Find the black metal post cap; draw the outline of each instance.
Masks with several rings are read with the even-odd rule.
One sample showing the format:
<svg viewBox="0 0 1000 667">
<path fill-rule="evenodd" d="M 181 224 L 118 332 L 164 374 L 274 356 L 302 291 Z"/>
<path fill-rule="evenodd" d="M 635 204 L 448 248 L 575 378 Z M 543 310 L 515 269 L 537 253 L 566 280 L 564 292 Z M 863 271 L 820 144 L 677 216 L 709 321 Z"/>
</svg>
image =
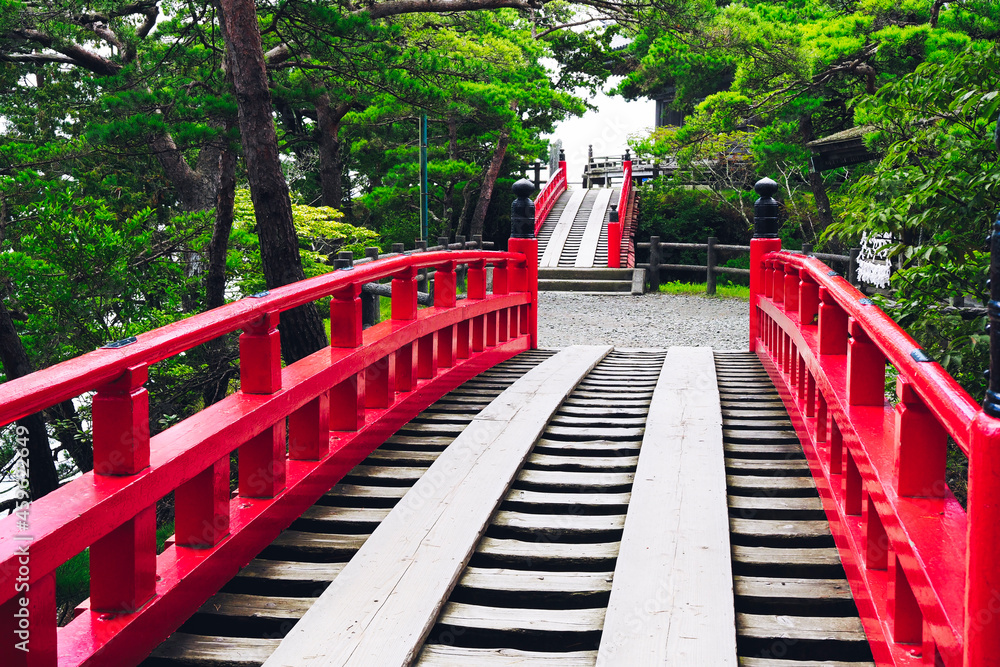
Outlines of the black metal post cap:
<svg viewBox="0 0 1000 667">
<path fill-rule="evenodd" d="M 771 179 L 765 177 L 757 182 L 754 187 L 755 192 L 760 196 L 754 205 L 754 238 L 778 238 L 780 204 L 772 196 L 778 192 L 779 187 L 777 183 Z"/>
<path fill-rule="evenodd" d="M 511 205 L 511 238 L 534 238 L 535 214 L 535 209 L 533 201 L 527 197 L 535 190 L 534 183 L 527 179 L 522 179 L 512 184 L 512 192 L 517 197 Z"/>
</svg>

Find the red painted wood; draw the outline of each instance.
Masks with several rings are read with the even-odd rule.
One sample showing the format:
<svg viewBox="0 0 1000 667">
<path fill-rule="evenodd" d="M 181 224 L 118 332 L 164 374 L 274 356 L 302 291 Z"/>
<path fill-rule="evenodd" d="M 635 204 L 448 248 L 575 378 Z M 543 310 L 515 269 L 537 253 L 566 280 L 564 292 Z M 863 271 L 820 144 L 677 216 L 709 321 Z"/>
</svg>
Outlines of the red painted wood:
<svg viewBox="0 0 1000 667">
<path fill-rule="evenodd" d="M 98 388 L 92 404 L 94 461 L 94 469 L 97 474 L 108 475 L 132 475 L 148 467 L 150 458 L 149 429 L 149 402 L 148 393 L 142 386 L 148 377 L 148 367 L 143 364 L 128 369 L 115 381 Z"/>
<path fill-rule="evenodd" d="M 418 308 L 418 292 L 416 280 L 416 269 L 408 268 L 394 275 L 391 285 L 391 318 L 397 320 L 416 320 Z"/>
<path fill-rule="evenodd" d="M 495 295 L 509 294 L 508 269 L 507 262 L 500 262 L 494 265 L 493 275 L 492 292 Z"/>
<path fill-rule="evenodd" d="M 276 312 L 271 312 L 245 325 L 245 333 L 240 336 L 240 390 L 249 394 L 269 394 L 281 388 L 281 361 L 280 336 L 277 327 L 280 315 Z"/>
<path fill-rule="evenodd" d="M 397 392 L 408 392 L 413 390 L 417 382 L 417 375 L 415 361 L 416 360 L 414 346 L 411 342 L 400 347 L 394 354 L 395 380 Z"/>
<path fill-rule="evenodd" d="M 90 548 L 90 587 L 92 608 L 97 612 L 110 614 L 131 613 L 140 608 L 154 596 L 156 571 L 155 516 L 155 506 L 147 506 L 106 535 L 92 544 Z"/>
<path fill-rule="evenodd" d="M 558 170 L 550 176 L 548 182 L 539 193 L 535 200 L 535 224 L 534 235 L 536 236 L 546 220 L 548 215 L 561 194 L 567 189 L 567 166 L 565 161 L 560 161 Z"/>
<path fill-rule="evenodd" d="M 188 481 L 179 485 L 175 492 L 175 532 L 174 541 L 179 547 L 207 548 L 215 545 L 229 534 L 230 522 L 230 459 L 226 455 Z"/>
<path fill-rule="evenodd" d="M 438 307 L 454 307 L 456 303 L 456 283 L 455 262 L 447 262 L 438 265 L 436 273 L 434 275 L 434 305 Z"/>
<path fill-rule="evenodd" d="M 385 356 L 370 365 L 364 370 L 365 402 L 366 408 L 390 408 L 395 399 L 396 386 L 394 365 L 390 356 Z"/>
<path fill-rule="evenodd" d="M 780 239 L 771 239 L 753 238 L 750 243 L 750 270 L 749 329 L 751 336 L 749 343 L 749 351 L 756 351 L 757 333 L 760 329 L 758 304 L 759 298 L 772 296 L 771 286 L 772 282 L 770 269 L 764 259 L 766 254 L 781 249 Z"/>
<path fill-rule="evenodd" d="M 0 606 L 0 631 L 4 640 L 0 643 L 0 659 L 5 667 L 55 667 L 57 663 L 57 638 L 55 592 L 55 573 L 49 574 L 29 584 L 28 580 L 31 567 L 30 539 L 23 543 L 27 551 L 21 558 L 22 562 L 9 573 L 10 580 L 18 582 L 17 595 Z"/>
<path fill-rule="evenodd" d="M 785 302 L 785 311 L 788 313 L 794 313 L 798 314 L 799 290 L 799 284 L 800 282 L 798 269 L 789 263 L 784 266 L 784 282 L 782 290 Z"/>
<path fill-rule="evenodd" d="M 474 261 L 469 263 L 469 267 L 467 273 L 467 299 L 484 299 L 486 296 L 486 283 L 487 285 L 485 263 L 482 261 Z"/>
<path fill-rule="evenodd" d="M 289 415 L 288 426 L 288 434 L 289 440 L 288 457 L 292 460 L 308 460 L 313 461 L 322 459 L 327 453 L 329 449 L 329 393 L 323 393 Z"/>
<path fill-rule="evenodd" d="M 818 324 L 819 294 L 819 287 L 807 272 L 802 272 L 798 288 L 799 292 L 799 321 L 802 326 L 806 326 Z"/>
<path fill-rule="evenodd" d="M 526 263 L 524 254 L 462 251 L 396 257 L 273 290 L 269 296 L 241 301 L 140 336 L 138 343 L 115 350 L 101 350 L 0 387 L 0 415 L 10 420 L 89 390 L 99 390 L 94 417 L 98 468 L 31 505 L 31 586 L 40 594 L 32 599 L 39 618 L 55 618 L 50 586 L 56 566 L 90 546 L 93 596 L 80 617 L 58 632 L 60 664 L 133 664 L 181 622 L 180 609 L 188 614 L 328 487 L 331 460 L 336 474 L 375 444 L 350 449 L 359 438 L 385 436 L 463 378 L 530 346 L 526 335 L 457 363 L 455 368 L 415 383 L 397 397 L 398 380 L 385 383 L 383 397 L 395 399 L 391 409 L 366 408 L 360 375 L 374 376 L 381 363 L 391 371 L 414 357 L 403 352 L 443 329 L 454 331 L 491 313 L 529 306 L 537 296 L 530 292 L 469 299 L 457 305 L 431 308 L 360 331 L 359 292 L 362 283 L 451 262 Z M 143 385 L 148 365 L 237 329 L 246 331 L 241 338 L 242 390 L 149 439 L 148 410 Z M 281 370 L 276 325 L 281 311 L 332 294 L 332 346 Z M 176 492 L 177 534 L 167 552 L 156 558 L 154 501 L 172 491 Z M 20 547 L 12 516 L 0 521 L 0 572 L 17 572 Z M 56 645 L 54 623 L 40 622 L 31 632 L 50 648 L 36 650 L 30 664 L 49 664 Z M 240 447 L 240 498 L 228 498 L 229 454 Z M 0 607 L 17 610 L 15 577 L 0 577 Z M 0 663 L 15 664 L 18 659 L 7 644 L 0 648 Z M 290 462 L 285 460 L 285 420 L 289 423 Z M 356 432 L 329 433 L 329 426 L 354 428 Z"/>
<path fill-rule="evenodd" d="M 978 407 L 936 363 L 917 360 L 911 353 L 919 348 L 910 337 L 845 281 L 816 259 L 780 253 L 765 258 L 781 265 L 792 264 L 800 271 L 800 312 L 765 296 L 758 301 L 762 327 L 755 347 L 784 398 L 814 475 L 878 665 L 1000 665 L 1000 540 L 1000 463 L 992 462 L 1000 448 L 1000 421 L 978 414 Z M 943 483 L 942 443 L 949 435 L 970 455 L 968 515 Z M 802 359 L 801 368 L 815 378 L 817 418 L 808 418 L 808 407 L 792 398 L 799 376 L 777 371 L 771 361 L 784 371 L 787 347 Z M 818 326 L 810 325 L 802 288 L 807 278 L 817 283 L 819 301 Z M 890 406 L 884 399 L 884 365 L 886 360 L 899 370 L 897 406 Z M 975 472 L 978 455 L 980 479 Z"/>
<path fill-rule="evenodd" d="M 436 334 L 433 332 L 422 337 L 418 340 L 416 348 L 417 356 L 417 377 L 422 379 L 434 377 L 437 372 Z"/>
</svg>

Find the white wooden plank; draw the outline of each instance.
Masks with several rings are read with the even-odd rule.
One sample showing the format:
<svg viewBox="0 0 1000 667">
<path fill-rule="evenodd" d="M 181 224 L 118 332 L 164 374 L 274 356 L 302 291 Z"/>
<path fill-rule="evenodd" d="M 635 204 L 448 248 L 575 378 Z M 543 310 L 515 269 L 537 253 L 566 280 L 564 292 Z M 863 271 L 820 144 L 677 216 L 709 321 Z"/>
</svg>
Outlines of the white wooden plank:
<svg viewBox="0 0 1000 667">
<path fill-rule="evenodd" d="M 728 527 L 721 413 L 712 352 L 709 348 L 675 348 L 670 348 L 653 396 L 628 510 L 597 662 L 601 665 L 711 665 L 715 667 L 737 667 L 734 599 Z"/>
<path fill-rule="evenodd" d="M 581 205 L 589 190 L 581 189 L 572 192 L 547 244 L 539 263 L 539 267 L 558 267 L 558 262 L 563 250 L 571 228 Z"/>
<path fill-rule="evenodd" d="M 602 229 L 607 215 L 607 211 L 613 190 L 606 187 L 598 192 L 593 209 L 591 210 L 574 266 L 578 268 L 590 268 L 594 266 L 594 261 Z"/>
<path fill-rule="evenodd" d="M 565 349 L 527 373 L 484 409 L 404 496 L 266 662 L 266 667 L 314 667 L 320 665 L 405 665 L 415 659 L 421 645 L 515 475 L 552 413 L 580 380 L 612 349 L 606 346 L 577 346 Z"/>
</svg>

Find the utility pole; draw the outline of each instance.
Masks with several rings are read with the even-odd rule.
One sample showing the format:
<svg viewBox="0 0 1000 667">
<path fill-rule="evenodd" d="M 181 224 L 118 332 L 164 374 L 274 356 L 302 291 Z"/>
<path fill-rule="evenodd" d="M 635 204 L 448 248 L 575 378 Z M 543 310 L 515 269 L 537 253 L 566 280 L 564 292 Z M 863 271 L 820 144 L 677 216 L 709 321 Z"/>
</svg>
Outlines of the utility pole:
<svg viewBox="0 0 1000 667">
<path fill-rule="evenodd" d="M 425 241 L 428 240 L 428 185 L 427 152 L 428 139 L 427 138 L 427 114 L 422 114 L 420 118 L 420 238 Z"/>
</svg>

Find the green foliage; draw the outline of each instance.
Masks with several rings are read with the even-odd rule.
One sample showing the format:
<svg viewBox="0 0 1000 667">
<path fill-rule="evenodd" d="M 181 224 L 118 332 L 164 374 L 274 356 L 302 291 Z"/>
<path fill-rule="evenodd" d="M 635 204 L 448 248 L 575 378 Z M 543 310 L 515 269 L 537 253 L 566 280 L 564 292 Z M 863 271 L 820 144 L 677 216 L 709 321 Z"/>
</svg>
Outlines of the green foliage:
<svg viewBox="0 0 1000 667">
<path fill-rule="evenodd" d="M 716 294 L 712 296 L 706 295 L 706 283 L 690 283 L 677 280 L 659 284 L 659 292 L 664 293 L 678 295 L 686 295 L 703 296 L 707 298 L 727 298 L 749 300 L 749 287 L 742 285 L 717 285 L 716 290 Z"/>
</svg>

